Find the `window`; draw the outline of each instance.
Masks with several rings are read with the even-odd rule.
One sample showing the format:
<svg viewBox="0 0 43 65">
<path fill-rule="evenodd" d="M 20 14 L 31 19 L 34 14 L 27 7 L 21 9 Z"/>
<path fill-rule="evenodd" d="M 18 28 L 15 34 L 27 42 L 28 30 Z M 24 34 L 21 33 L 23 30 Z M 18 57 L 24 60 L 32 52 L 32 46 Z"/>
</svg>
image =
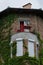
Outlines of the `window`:
<svg viewBox="0 0 43 65">
<path fill-rule="evenodd" d="M 16 56 L 23 56 L 23 41 L 22 40 L 18 40 L 17 43 L 17 52 Z"/>
<path fill-rule="evenodd" d="M 24 32 L 29 32 L 29 27 L 27 26 L 31 23 L 30 22 L 29 20 L 23 20 L 25 21 L 20 21 L 20 31 L 22 32 L 26 31 Z"/>
<path fill-rule="evenodd" d="M 26 26 L 30 24 L 30 21 L 28 20 L 24 20 L 24 26 Z"/>
<path fill-rule="evenodd" d="M 28 41 L 28 49 L 29 55 L 30 57 L 34 57 L 34 42 Z"/>
</svg>

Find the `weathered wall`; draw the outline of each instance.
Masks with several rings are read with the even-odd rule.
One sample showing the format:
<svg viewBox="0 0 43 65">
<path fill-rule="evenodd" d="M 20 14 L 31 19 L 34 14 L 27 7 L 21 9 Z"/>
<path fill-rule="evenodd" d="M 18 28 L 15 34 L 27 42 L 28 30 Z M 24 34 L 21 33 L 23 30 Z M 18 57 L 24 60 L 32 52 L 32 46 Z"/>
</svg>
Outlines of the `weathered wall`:
<svg viewBox="0 0 43 65">
<path fill-rule="evenodd" d="M 14 34 L 18 32 L 16 31 L 20 29 L 20 20 L 19 22 L 20 18 L 22 20 L 23 19 L 28 20 L 26 19 L 30 20 L 31 25 L 32 27 L 30 31 L 33 32 L 33 30 L 34 30 L 39 33 L 40 33 L 41 39 L 43 39 L 43 19 L 37 16 L 29 15 L 20 15 L 22 14 L 18 15 L 17 14 L 18 18 L 16 18 L 16 19 L 12 25 L 11 27 L 12 29 L 11 34 Z"/>
</svg>

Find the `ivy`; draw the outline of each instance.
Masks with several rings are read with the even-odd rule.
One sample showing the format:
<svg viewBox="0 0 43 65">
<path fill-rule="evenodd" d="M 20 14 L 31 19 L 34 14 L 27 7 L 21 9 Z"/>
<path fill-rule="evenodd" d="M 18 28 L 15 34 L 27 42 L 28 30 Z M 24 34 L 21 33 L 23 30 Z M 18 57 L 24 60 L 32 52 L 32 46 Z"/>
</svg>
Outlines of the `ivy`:
<svg viewBox="0 0 43 65">
<path fill-rule="evenodd" d="M 16 43 L 17 45 L 16 41 L 14 43 L 13 41 L 12 49 L 13 47 L 12 53 L 14 58 L 16 55 L 16 51 L 17 53 L 16 48 Z"/>
<path fill-rule="evenodd" d="M 18 65 L 28 65 L 26 64 L 30 65 L 28 64 L 33 65 L 39 65 L 39 60 L 35 59 L 37 58 L 26 57 L 28 56 L 24 56 L 20 57 L 15 57 L 11 59 L 10 59 L 4 64 L 7 65 L 15 65 L 13 64 Z"/>
<path fill-rule="evenodd" d="M 0 63 L 2 63 L 2 60 L 5 62 L 10 58 L 10 45 L 9 44 L 10 43 L 10 38 L 11 38 L 11 25 L 12 25 L 12 23 L 13 23 L 17 16 L 16 15 L 12 14 L 7 15 L 7 16 L 0 19 Z M 1 59 L 3 59 L 1 60 Z"/>
<path fill-rule="evenodd" d="M 13 14 L 10 14 L 5 17 L 1 19 L 0 20 L 0 65 L 43 65 L 43 48 L 41 48 L 40 53 L 40 59 L 37 60 L 36 58 L 28 57 L 28 53 L 27 51 L 25 55 L 21 57 L 17 57 L 15 56 L 16 52 L 16 42 L 14 42 L 12 46 L 13 48 L 13 58 L 11 60 L 10 55 L 10 44 L 9 46 L 11 35 L 11 26 L 14 21 L 15 19 L 16 21 L 17 15 Z M 42 44 L 43 42 L 40 38 L 40 35 L 38 34 L 36 34 L 39 40 L 41 46 L 41 42 Z M 28 48 L 24 45 L 24 46 L 26 49 Z M 40 62 L 41 59 L 41 64 Z"/>
<path fill-rule="evenodd" d="M 35 29 L 33 32 L 37 37 L 39 41 L 39 55 L 40 65 L 43 65 L 43 41 L 40 37 L 40 33 L 35 32 Z"/>
</svg>

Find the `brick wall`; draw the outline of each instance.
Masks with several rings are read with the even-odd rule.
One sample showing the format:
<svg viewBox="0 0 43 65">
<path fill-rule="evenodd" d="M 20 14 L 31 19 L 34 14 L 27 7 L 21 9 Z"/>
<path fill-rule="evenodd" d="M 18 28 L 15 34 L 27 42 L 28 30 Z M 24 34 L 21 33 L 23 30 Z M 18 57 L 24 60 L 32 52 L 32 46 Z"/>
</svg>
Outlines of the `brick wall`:
<svg viewBox="0 0 43 65">
<path fill-rule="evenodd" d="M 28 5 L 22 8 L 30 9 L 31 7 L 31 5 Z"/>
</svg>

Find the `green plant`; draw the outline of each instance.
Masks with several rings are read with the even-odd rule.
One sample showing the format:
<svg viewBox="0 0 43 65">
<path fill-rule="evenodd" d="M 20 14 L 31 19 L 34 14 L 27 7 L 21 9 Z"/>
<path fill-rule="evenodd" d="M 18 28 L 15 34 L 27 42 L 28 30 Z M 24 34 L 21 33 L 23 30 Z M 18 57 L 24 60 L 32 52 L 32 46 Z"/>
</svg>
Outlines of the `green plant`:
<svg viewBox="0 0 43 65">
<path fill-rule="evenodd" d="M 39 49 L 39 55 L 40 65 L 43 65 L 43 41 L 40 37 L 40 34 L 36 32 L 34 34 L 36 35 L 39 41 L 39 46 L 40 44 Z"/>
<path fill-rule="evenodd" d="M 1 61 L 1 58 L 0 58 L 0 64 L 1 65 L 27 65 L 25 64 L 32 65 L 43 65 L 43 50 L 42 43 L 43 45 L 43 40 L 40 39 L 40 34 L 39 34 L 35 32 L 34 34 L 36 34 L 39 40 L 40 44 L 40 45 L 42 48 L 40 50 L 40 55 L 39 53 L 40 57 L 39 59 L 38 59 L 30 57 L 28 57 L 28 52 L 26 52 L 24 56 L 18 57 L 15 56 L 16 52 L 16 42 L 14 42 L 12 46 L 13 48 L 13 58 L 11 60 L 10 55 L 10 44 L 9 46 L 11 35 L 11 26 L 14 21 L 17 17 L 18 16 L 14 14 L 11 14 L 7 15 L 7 16 L 0 19 L 0 57 L 1 57 L 2 57 L 2 59 Z M 24 46 L 26 49 L 28 48 L 24 45 Z M 3 59 L 4 63 L 2 63 L 2 62 Z"/>
<path fill-rule="evenodd" d="M 6 62 L 10 57 L 10 46 L 9 43 L 10 45 L 11 33 L 11 26 L 14 21 L 14 19 L 15 21 L 17 16 L 14 14 L 11 14 L 7 15 L 7 16 L 0 19 L 0 55 L 1 55 L 3 60 Z M 2 61 L 1 60 L 1 62 L 2 62 Z"/>
<path fill-rule="evenodd" d="M 17 45 L 16 41 L 14 42 L 13 43 L 12 48 L 13 48 L 12 52 L 13 56 L 16 56 L 16 51 L 17 53 L 16 48 L 16 43 Z"/>
</svg>

